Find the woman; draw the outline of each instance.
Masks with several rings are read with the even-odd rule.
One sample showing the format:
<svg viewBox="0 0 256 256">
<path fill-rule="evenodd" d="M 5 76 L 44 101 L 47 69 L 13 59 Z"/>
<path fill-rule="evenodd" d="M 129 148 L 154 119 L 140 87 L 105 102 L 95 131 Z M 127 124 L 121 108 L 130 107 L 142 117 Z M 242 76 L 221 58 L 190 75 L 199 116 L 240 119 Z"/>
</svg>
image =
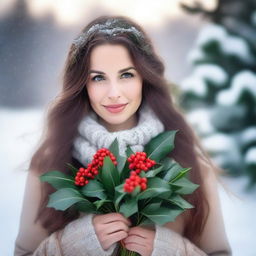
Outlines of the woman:
<svg viewBox="0 0 256 256">
<path fill-rule="evenodd" d="M 86 26 L 70 47 L 64 71 L 63 88 L 50 110 L 45 134 L 39 148 L 32 158 L 28 175 L 19 232 L 16 242 L 15 255 L 85 255 L 96 256 L 113 254 L 117 243 L 122 240 L 125 247 L 143 256 L 172 255 L 230 255 L 230 248 L 225 232 L 218 196 L 215 169 L 190 128 L 182 116 L 173 105 L 164 75 L 164 65 L 156 54 L 149 39 L 141 27 L 128 18 L 120 16 L 101 16 Z M 192 167 L 189 178 L 195 183 L 200 184 L 200 188 L 187 198 L 195 207 L 178 216 L 174 222 L 168 223 L 162 227 L 156 225 L 154 229 L 139 227 L 131 227 L 131 222 L 119 213 L 96 215 L 89 214 L 83 215 L 70 209 L 62 212 L 46 207 L 48 197 L 54 190 L 45 183 L 40 185 L 39 175 L 53 169 L 65 171 L 65 163 L 70 162 L 78 166 L 87 165 L 96 151 L 102 147 L 108 147 L 116 136 L 120 146 L 120 153 L 124 155 L 125 149 L 129 144 L 134 151 L 141 151 L 149 140 L 164 130 L 179 130 L 175 140 L 175 150 L 169 155 L 182 165 Z"/>
</svg>

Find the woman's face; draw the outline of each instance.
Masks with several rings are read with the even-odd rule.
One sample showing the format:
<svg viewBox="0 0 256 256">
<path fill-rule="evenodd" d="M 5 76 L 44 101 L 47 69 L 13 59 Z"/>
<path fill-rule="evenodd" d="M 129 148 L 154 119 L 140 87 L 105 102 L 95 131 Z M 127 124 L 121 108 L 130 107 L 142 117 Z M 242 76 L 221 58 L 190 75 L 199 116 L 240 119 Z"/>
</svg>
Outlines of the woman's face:
<svg viewBox="0 0 256 256">
<path fill-rule="evenodd" d="M 101 124 L 105 126 L 107 130 L 112 132 L 115 131 L 129 129 L 133 127 L 137 124 L 136 112 L 141 104 L 142 96 L 142 78 L 135 68 L 130 55 L 126 47 L 119 45 L 103 44 L 105 45 L 99 45 L 92 49 L 90 60 L 89 76 L 87 84 L 87 90 L 91 106 L 98 116 Z"/>
</svg>

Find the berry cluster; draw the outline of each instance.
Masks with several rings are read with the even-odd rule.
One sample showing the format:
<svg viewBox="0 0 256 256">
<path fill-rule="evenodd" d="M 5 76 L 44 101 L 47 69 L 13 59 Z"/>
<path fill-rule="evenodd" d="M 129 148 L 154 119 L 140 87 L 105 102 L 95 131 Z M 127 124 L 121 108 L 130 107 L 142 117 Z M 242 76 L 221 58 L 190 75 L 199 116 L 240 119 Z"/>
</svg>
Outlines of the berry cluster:
<svg viewBox="0 0 256 256">
<path fill-rule="evenodd" d="M 105 148 L 101 148 L 94 154 L 92 162 L 88 164 L 87 168 L 83 168 L 81 167 L 78 171 L 75 178 L 75 184 L 79 186 L 83 186 L 89 183 L 89 179 L 94 179 L 95 177 L 98 173 L 99 167 L 103 166 L 104 157 L 109 156 L 110 158 L 114 164 L 115 165 L 117 165 L 116 157 L 107 149 Z"/>
<path fill-rule="evenodd" d="M 124 186 L 124 191 L 129 193 L 133 192 L 133 190 L 137 187 L 135 186 L 140 186 L 141 190 L 145 190 L 147 187 L 147 178 L 143 177 L 142 179 L 136 172 L 137 171 L 131 171 L 130 176 L 128 179 L 126 179 Z"/>
<path fill-rule="evenodd" d="M 136 152 L 136 154 L 132 154 L 128 159 L 129 165 L 129 169 L 134 170 L 138 174 L 140 174 L 141 171 L 146 171 L 156 164 L 156 162 L 155 161 L 148 158 L 147 159 L 147 154 L 144 152 Z"/>
<path fill-rule="evenodd" d="M 124 191 L 129 193 L 133 192 L 136 187 L 136 186 L 140 186 L 140 190 L 145 190 L 147 187 L 147 178 L 143 177 L 143 178 L 138 175 L 143 171 L 148 171 L 151 167 L 155 165 L 156 163 L 155 161 L 148 158 L 147 159 L 147 154 L 144 152 L 135 152 L 137 153 L 133 154 L 127 159 L 130 164 L 129 165 L 129 169 L 132 170 L 128 179 L 126 179 L 124 186 Z"/>
</svg>

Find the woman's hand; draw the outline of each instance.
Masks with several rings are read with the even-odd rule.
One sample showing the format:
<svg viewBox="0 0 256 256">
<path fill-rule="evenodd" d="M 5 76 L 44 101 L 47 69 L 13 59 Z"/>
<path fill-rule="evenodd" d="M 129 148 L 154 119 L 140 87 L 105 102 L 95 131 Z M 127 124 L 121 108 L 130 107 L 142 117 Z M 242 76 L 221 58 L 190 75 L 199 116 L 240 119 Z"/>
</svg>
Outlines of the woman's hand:
<svg viewBox="0 0 256 256">
<path fill-rule="evenodd" d="M 129 227 L 131 224 L 129 220 L 125 218 L 122 214 L 118 213 L 111 213 L 107 214 L 97 215 L 94 216 L 92 221 L 94 226 L 95 232 L 102 247 L 105 250 L 110 249 L 111 245 L 127 237 L 128 235 Z"/>
<path fill-rule="evenodd" d="M 130 229 L 128 233 L 128 237 L 123 240 L 125 247 L 126 248 L 131 251 L 134 251 L 138 253 L 142 256 L 149 256 L 152 254 L 155 235 L 155 231 L 154 230 L 150 230 L 148 229 L 137 226 L 130 228 Z"/>
</svg>

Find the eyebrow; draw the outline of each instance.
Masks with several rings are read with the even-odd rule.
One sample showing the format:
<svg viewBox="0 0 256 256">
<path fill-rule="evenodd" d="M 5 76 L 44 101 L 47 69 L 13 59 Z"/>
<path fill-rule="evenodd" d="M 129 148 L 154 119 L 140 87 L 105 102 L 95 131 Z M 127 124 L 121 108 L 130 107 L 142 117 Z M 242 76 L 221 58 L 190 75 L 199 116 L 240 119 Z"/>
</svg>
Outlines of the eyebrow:
<svg viewBox="0 0 256 256">
<path fill-rule="evenodd" d="M 121 73 L 129 70 L 132 69 L 136 70 L 136 68 L 131 66 L 132 67 L 129 67 L 119 70 L 118 73 Z M 89 74 L 92 73 L 105 74 L 104 72 L 95 70 L 91 70 L 90 69 Z"/>
</svg>

